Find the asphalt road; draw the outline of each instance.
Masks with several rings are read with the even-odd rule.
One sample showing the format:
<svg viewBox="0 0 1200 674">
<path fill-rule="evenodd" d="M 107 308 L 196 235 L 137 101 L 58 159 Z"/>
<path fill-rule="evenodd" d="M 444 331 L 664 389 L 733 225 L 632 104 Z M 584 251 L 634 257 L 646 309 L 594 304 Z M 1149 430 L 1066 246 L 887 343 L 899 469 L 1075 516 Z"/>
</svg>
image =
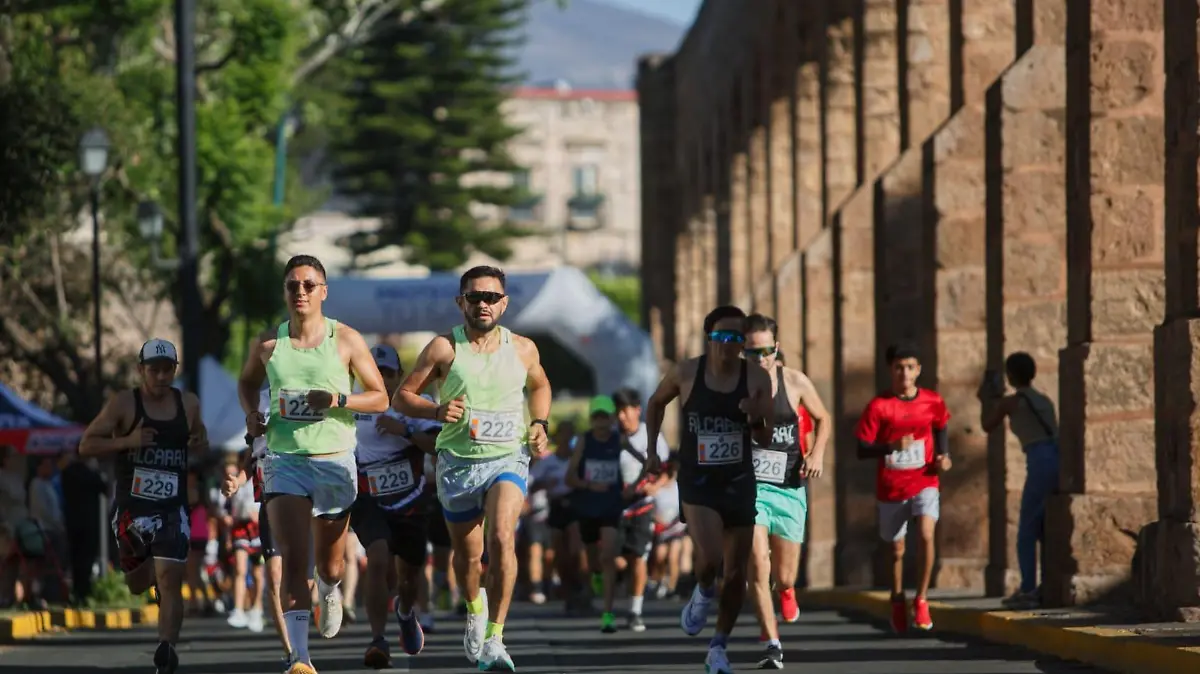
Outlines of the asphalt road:
<svg viewBox="0 0 1200 674">
<path fill-rule="evenodd" d="M 882 626 L 830 612 L 809 612 L 796 624 L 784 626 L 785 670 L 816 674 L 998 674 L 1102 672 L 1089 666 L 1051 660 L 1008 646 L 941 640 L 927 636 L 897 638 L 880 630 Z M 679 603 L 647 601 L 645 633 L 600 634 L 596 618 L 563 618 L 558 608 L 518 605 L 505 630 L 509 651 L 522 674 L 560 674 L 568 672 L 646 673 L 701 672 L 711 629 L 692 639 L 682 634 L 678 624 Z M 152 627 L 118 632 L 80 632 L 43 637 L 27 645 L 0 648 L 0 674 L 78 674 L 104 672 L 151 674 L 155 635 Z M 281 671 L 279 645 L 270 628 L 258 635 L 227 627 L 222 619 L 187 621 L 180 646 L 181 674 L 275 674 Z M 393 637 L 394 670 L 443 674 L 474 671 L 462 654 L 460 621 L 448 617 L 440 621 L 436 633 L 427 636 L 425 652 L 411 659 L 404 655 Z M 314 635 L 311 642 L 314 664 L 320 672 L 370 672 L 361 664 L 369 633 L 364 624 L 347 625 L 333 641 Z M 741 633 L 730 642 L 730 657 L 736 671 L 753 671 L 760 649 L 752 616 L 743 617 Z"/>
</svg>

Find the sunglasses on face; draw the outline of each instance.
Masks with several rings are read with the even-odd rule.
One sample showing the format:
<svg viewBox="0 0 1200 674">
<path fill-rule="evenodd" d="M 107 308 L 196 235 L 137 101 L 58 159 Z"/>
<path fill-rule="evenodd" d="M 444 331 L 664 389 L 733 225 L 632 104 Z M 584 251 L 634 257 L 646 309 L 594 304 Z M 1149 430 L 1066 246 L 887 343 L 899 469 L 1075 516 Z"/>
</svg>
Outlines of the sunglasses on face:
<svg viewBox="0 0 1200 674">
<path fill-rule="evenodd" d="M 494 305 L 506 297 L 504 293 L 485 291 L 470 291 L 461 295 L 469 304 L 478 304 L 482 303 L 490 305 Z"/>
<path fill-rule="evenodd" d="M 744 343 L 745 339 L 741 332 L 733 330 L 717 330 L 709 333 L 708 337 L 710 341 L 723 344 L 738 343 Z"/>
<path fill-rule="evenodd" d="M 769 347 L 749 348 L 744 349 L 744 353 L 747 358 L 755 360 L 759 360 L 774 356 L 777 352 L 777 348 L 774 346 L 767 346 Z"/>
<path fill-rule="evenodd" d="M 295 295 L 299 293 L 300 288 L 303 288 L 306 294 L 311 294 L 319 287 L 326 284 L 308 280 L 303 281 L 291 280 L 285 283 L 285 287 L 288 293 Z"/>
</svg>

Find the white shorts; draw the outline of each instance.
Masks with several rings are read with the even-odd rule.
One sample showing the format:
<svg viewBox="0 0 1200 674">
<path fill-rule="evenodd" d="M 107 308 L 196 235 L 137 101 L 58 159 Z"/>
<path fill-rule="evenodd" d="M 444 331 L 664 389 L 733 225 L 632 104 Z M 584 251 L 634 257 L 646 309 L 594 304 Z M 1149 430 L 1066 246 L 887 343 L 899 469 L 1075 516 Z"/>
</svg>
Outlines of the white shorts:
<svg viewBox="0 0 1200 674">
<path fill-rule="evenodd" d="M 936 522 L 940 515 L 940 490 L 936 487 L 928 487 L 909 499 L 898 502 L 877 502 L 879 534 L 883 540 L 893 542 L 902 540 L 906 537 L 909 521 L 918 517 L 930 517 Z"/>
<path fill-rule="evenodd" d="M 320 455 L 270 454 L 260 459 L 263 475 L 263 492 L 265 501 L 276 495 L 292 495 L 308 498 L 312 503 L 312 516 L 328 519 L 338 519 L 347 515 L 357 496 L 357 466 L 354 452 L 348 451 L 334 454 Z"/>
</svg>

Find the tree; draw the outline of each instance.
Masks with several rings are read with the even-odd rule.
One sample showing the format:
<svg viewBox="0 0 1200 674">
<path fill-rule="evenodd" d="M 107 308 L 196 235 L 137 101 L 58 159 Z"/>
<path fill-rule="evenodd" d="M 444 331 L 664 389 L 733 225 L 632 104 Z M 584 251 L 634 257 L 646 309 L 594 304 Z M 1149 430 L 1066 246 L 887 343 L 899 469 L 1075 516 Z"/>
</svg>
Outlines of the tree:
<svg viewBox="0 0 1200 674">
<path fill-rule="evenodd" d="M 474 250 L 503 260 L 509 256 L 508 240 L 525 232 L 508 222 L 484 229 L 471 209 L 479 205 L 510 206 L 527 197 L 519 187 L 495 185 L 475 178 L 481 175 L 513 172 L 517 167 L 507 152 L 507 144 L 521 132 L 507 122 L 501 110 L 508 89 L 519 81 L 511 69 L 512 48 L 518 41 L 517 29 L 523 23 L 527 0 L 445 0 L 434 8 L 404 13 L 398 9 L 380 22 L 381 28 L 361 46 L 351 50 L 345 72 L 350 110 L 345 124 L 336 138 L 336 189 L 356 202 L 360 215 L 381 218 L 379 231 L 352 239 L 351 250 L 358 255 L 393 245 L 406 247 L 409 260 L 439 271 L 460 266 Z"/>
</svg>

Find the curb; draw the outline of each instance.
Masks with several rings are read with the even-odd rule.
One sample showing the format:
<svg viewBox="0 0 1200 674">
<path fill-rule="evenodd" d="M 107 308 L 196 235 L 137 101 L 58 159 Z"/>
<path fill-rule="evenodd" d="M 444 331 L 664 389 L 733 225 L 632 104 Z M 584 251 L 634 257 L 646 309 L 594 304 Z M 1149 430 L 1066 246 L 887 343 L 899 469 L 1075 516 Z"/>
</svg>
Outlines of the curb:
<svg viewBox="0 0 1200 674">
<path fill-rule="evenodd" d="M 1087 626 L 1060 626 L 1036 612 L 990 611 L 958 607 L 931 599 L 929 606 L 937 631 L 980 638 L 990 642 L 1019 646 L 1035 652 L 1093 665 L 1122 674 L 1171 674 L 1200 671 L 1200 647 L 1177 647 L 1158 642 L 1131 629 Z M 799 597 L 805 605 L 862 613 L 884 621 L 890 619 L 890 594 L 883 591 L 856 591 L 826 590 L 801 592 Z"/>
<path fill-rule="evenodd" d="M 0 618 L 0 643 L 9 643 L 25 641 L 46 633 L 75 630 L 125 630 L 137 625 L 158 624 L 158 606 L 150 605 L 137 609 L 62 609 L 30 612 L 10 617 Z"/>
</svg>

